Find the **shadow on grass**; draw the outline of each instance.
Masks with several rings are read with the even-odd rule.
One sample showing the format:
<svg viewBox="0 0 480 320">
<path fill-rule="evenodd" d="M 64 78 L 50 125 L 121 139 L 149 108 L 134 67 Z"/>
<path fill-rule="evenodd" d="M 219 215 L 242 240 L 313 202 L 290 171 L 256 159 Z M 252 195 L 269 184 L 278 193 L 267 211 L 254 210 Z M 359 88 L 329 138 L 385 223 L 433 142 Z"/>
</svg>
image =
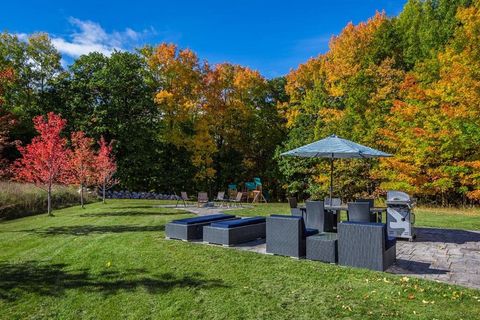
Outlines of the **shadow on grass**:
<svg viewBox="0 0 480 320">
<path fill-rule="evenodd" d="M 112 217 L 133 216 L 164 216 L 175 215 L 190 214 L 192 213 L 182 211 L 166 212 L 155 212 L 129 211 L 123 211 L 119 212 L 115 212 L 97 213 L 89 213 L 81 214 L 80 217 Z"/>
<path fill-rule="evenodd" d="M 50 227 L 43 229 L 38 229 L 22 230 L 22 232 L 26 232 L 30 233 L 44 236 L 65 235 L 74 235 L 78 236 L 80 235 L 101 234 L 112 233 L 135 232 L 148 232 L 165 231 L 165 225 L 149 226 L 125 225 L 97 226 L 95 225 L 78 225 L 76 226 Z"/>
<path fill-rule="evenodd" d="M 122 271 L 109 270 L 98 274 L 91 273 L 88 269 L 68 270 L 68 264 L 42 264 L 35 261 L 31 261 L 17 264 L 0 263 L 0 300 L 13 302 L 28 294 L 34 294 L 42 296 L 63 296 L 67 290 L 78 290 L 90 292 L 97 292 L 107 295 L 113 295 L 121 291 L 134 291 L 141 288 L 152 294 L 164 293 L 176 288 L 185 288 L 194 289 L 199 288 L 206 289 L 218 287 L 228 287 L 219 279 L 207 279 L 201 274 L 197 273 L 181 276 L 177 276 L 170 273 L 156 274 L 149 274 L 145 269 L 130 269 Z"/>
<path fill-rule="evenodd" d="M 156 209 L 163 208 L 163 206 L 171 206 L 176 204 L 174 203 L 156 203 L 158 204 L 146 205 L 117 205 L 115 204 L 108 207 L 111 209 Z"/>
</svg>

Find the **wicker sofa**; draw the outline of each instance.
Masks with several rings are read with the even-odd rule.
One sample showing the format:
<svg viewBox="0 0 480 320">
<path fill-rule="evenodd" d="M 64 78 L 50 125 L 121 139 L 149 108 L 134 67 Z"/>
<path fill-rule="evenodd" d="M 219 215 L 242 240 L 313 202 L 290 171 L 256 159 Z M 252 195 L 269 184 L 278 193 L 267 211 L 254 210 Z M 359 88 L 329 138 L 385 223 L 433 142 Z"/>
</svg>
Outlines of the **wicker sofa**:
<svg viewBox="0 0 480 320">
<path fill-rule="evenodd" d="M 208 225 L 213 222 L 217 222 L 226 220 L 239 219 L 233 215 L 221 214 L 202 216 L 171 221 L 170 223 L 166 224 L 165 230 L 166 238 L 168 239 L 195 240 L 201 240 L 203 237 L 203 227 Z"/>
<path fill-rule="evenodd" d="M 278 215 L 272 215 L 266 218 L 266 253 L 289 256 L 298 258 L 306 256 L 306 237 L 319 233 L 317 229 L 307 229 L 305 226 L 304 219 L 298 216 Z"/>
<path fill-rule="evenodd" d="M 250 218 L 239 219 L 214 222 L 208 226 L 203 227 L 203 241 L 209 243 L 220 244 L 228 246 L 239 244 L 255 240 L 261 238 L 265 238 L 266 230 L 266 219 L 263 217 L 254 217 Z"/>
<path fill-rule="evenodd" d="M 338 263 L 342 265 L 381 271 L 385 270 L 395 262 L 396 256 L 396 238 L 388 238 L 386 225 L 382 223 L 356 222 L 343 222 L 338 225 Z"/>
</svg>

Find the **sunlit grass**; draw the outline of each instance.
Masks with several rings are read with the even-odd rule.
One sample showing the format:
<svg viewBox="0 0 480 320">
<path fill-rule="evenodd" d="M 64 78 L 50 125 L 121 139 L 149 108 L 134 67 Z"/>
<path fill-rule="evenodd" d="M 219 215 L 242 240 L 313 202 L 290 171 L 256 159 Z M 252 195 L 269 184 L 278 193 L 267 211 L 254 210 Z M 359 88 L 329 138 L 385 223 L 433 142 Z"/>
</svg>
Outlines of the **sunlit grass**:
<svg viewBox="0 0 480 320">
<path fill-rule="evenodd" d="M 166 202 L 149 200 L 108 200 L 106 205 L 99 203 L 90 204 L 83 210 L 78 207 L 57 210 L 55 218 L 39 215 L 0 223 L 0 319 L 222 319 L 312 319 L 335 318 L 368 319 L 388 318 L 419 319 L 477 319 L 480 311 L 480 291 L 472 290 L 424 280 L 343 267 L 317 262 L 272 256 L 164 239 L 164 224 L 172 219 L 192 216 L 184 211 L 157 207 Z M 255 206 L 257 213 L 285 210 L 283 204 Z"/>
</svg>

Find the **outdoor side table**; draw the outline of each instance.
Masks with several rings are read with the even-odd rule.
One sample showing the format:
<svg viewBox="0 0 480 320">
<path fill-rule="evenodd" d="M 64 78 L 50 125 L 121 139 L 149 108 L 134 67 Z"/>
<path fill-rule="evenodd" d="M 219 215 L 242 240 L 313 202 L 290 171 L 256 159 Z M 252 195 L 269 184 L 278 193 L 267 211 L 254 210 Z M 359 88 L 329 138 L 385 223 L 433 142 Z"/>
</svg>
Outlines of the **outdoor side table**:
<svg viewBox="0 0 480 320">
<path fill-rule="evenodd" d="M 322 233 L 313 236 L 307 237 L 306 244 L 306 258 L 310 260 L 315 260 L 332 263 L 336 263 L 338 261 L 337 238 L 337 233 Z"/>
</svg>

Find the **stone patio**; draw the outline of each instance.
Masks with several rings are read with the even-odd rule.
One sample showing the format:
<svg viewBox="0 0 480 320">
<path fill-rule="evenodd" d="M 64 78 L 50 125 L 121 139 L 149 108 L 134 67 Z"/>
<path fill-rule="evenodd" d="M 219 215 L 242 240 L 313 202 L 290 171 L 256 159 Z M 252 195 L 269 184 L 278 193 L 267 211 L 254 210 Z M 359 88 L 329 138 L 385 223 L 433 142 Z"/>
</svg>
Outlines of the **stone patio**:
<svg viewBox="0 0 480 320">
<path fill-rule="evenodd" d="M 387 272 L 403 275 L 413 276 L 473 288 L 480 289 L 480 231 L 473 231 L 416 227 L 417 238 L 412 242 L 401 240 L 397 241 L 397 262 Z M 266 250 L 265 241 L 256 241 L 229 248 L 240 250 L 250 251 L 265 254 Z M 182 208 L 177 208 L 185 210 L 201 215 L 220 213 L 229 210 L 225 208 L 198 208 L 192 207 Z"/>
</svg>

